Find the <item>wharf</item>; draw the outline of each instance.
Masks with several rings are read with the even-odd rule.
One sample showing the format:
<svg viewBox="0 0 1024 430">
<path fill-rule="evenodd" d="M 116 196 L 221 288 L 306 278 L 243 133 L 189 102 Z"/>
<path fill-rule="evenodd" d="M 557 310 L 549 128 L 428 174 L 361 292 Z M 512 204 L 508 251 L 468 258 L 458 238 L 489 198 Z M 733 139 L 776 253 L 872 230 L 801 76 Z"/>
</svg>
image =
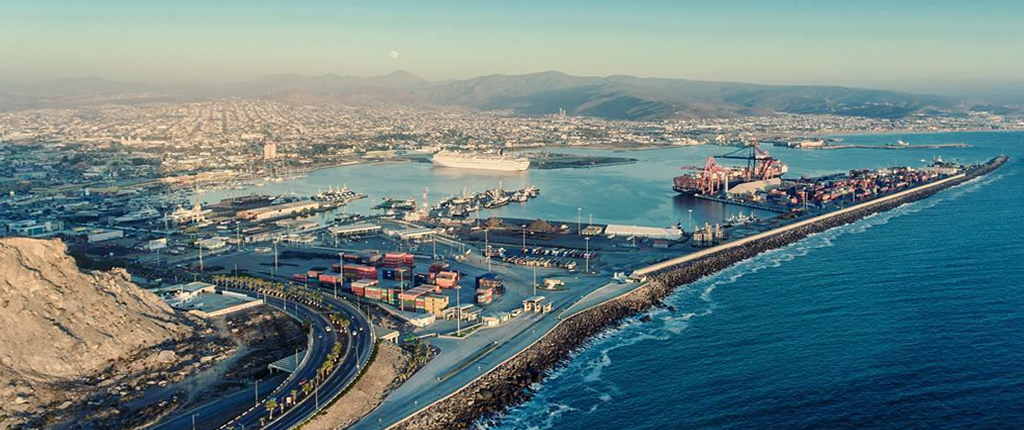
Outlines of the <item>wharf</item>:
<svg viewBox="0 0 1024 430">
<path fill-rule="evenodd" d="M 742 206 L 760 210 L 784 214 L 790 212 L 787 210 L 782 208 L 757 204 L 748 202 L 700 194 L 693 195 L 696 198 L 727 204 Z"/>
</svg>

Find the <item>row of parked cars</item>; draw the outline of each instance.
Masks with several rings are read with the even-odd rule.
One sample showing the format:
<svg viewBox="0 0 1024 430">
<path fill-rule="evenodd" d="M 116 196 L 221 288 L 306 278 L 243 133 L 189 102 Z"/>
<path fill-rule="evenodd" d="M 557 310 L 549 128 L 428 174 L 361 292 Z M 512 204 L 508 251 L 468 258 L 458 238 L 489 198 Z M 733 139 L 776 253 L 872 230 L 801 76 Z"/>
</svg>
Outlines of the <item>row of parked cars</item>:
<svg viewBox="0 0 1024 430">
<path fill-rule="evenodd" d="M 576 261 L 569 259 L 561 259 L 526 256 L 509 256 L 502 258 L 502 261 L 507 263 L 531 267 L 560 268 L 571 270 L 575 269 L 577 265 Z"/>
<path fill-rule="evenodd" d="M 561 257 L 581 259 L 588 259 L 592 260 L 597 258 L 597 251 L 586 252 L 582 250 L 574 249 L 555 248 L 535 247 L 527 247 L 521 249 L 521 254 L 532 255 L 540 255 L 556 257 Z"/>
</svg>

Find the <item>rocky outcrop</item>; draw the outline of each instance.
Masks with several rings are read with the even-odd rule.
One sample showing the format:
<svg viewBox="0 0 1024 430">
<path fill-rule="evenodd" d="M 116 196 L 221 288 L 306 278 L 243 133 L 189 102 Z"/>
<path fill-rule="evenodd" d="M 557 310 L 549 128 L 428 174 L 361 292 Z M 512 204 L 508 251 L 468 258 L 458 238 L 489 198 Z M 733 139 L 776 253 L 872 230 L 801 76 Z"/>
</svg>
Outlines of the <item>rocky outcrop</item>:
<svg viewBox="0 0 1024 430">
<path fill-rule="evenodd" d="M 88 273 L 80 271 L 72 258 L 66 255 L 66 246 L 60 240 L 42 240 L 23 238 L 1 238 L 0 243 L 0 429 L 7 417 L 21 413 L 49 401 L 47 392 L 63 383 L 102 373 L 117 360 L 124 359 L 143 349 L 191 335 L 195 326 L 166 305 L 160 298 L 134 285 L 124 270 Z M 166 351 L 158 358 L 174 361 L 174 351 Z"/>
<path fill-rule="evenodd" d="M 691 283 L 765 251 L 782 247 L 817 233 L 852 222 L 872 214 L 889 210 L 906 203 L 924 198 L 942 190 L 988 173 L 1005 163 L 1006 157 L 999 157 L 962 179 L 908 194 L 903 197 L 855 210 L 741 246 L 733 247 L 694 261 L 653 274 L 645 285 L 631 292 L 564 320 L 540 340 L 522 352 L 448 398 L 431 406 L 394 427 L 403 430 L 463 429 L 469 427 L 480 418 L 500 413 L 510 406 L 523 402 L 531 397 L 530 385 L 542 380 L 546 371 L 550 370 L 599 333 L 618 324 L 625 319 L 647 310 L 659 303 L 679 286 Z"/>
</svg>

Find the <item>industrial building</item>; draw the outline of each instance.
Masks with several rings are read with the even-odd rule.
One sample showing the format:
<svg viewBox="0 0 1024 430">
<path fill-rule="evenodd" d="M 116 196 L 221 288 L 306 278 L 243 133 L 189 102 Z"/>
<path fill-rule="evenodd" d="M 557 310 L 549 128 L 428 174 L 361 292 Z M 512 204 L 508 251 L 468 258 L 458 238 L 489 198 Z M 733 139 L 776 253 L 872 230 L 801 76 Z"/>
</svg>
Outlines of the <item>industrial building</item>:
<svg viewBox="0 0 1024 430">
<path fill-rule="evenodd" d="M 239 211 L 236 214 L 236 218 L 254 221 L 263 221 L 286 217 L 297 214 L 304 211 L 313 211 L 320 208 L 320 203 L 309 200 L 300 201 Z"/>
<path fill-rule="evenodd" d="M 369 223 L 356 223 L 358 224 L 353 224 L 331 227 L 327 230 L 331 235 L 343 237 L 362 236 L 369 236 L 379 234 L 382 229 L 380 225 Z"/>
<path fill-rule="evenodd" d="M 683 236 L 683 231 L 676 227 L 665 228 L 608 224 L 605 229 L 605 234 L 619 236 L 628 237 L 628 236 L 649 238 L 653 239 L 680 240 Z"/>
<path fill-rule="evenodd" d="M 402 240 L 414 240 L 427 238 L 434 235 L 436 233 L 434 229 L 428 228 L 406 228 L 408 229 L 392 230 L 387 231 L 387 234 L 394 237 L 397 237 Z"/>
</svg>

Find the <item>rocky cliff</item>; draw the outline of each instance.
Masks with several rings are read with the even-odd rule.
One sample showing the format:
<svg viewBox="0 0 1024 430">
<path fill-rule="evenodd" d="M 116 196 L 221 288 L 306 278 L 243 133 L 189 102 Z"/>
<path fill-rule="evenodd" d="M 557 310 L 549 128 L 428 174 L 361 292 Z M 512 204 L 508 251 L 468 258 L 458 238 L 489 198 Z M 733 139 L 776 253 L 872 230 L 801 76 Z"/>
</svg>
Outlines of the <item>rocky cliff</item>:
<svg viewBox="0 0 1024 430">
<path fill-rule="evenodd" d="M 73 259 L 66 254 L 66 246 L 60 240 L 40 240 L 24 238 L 0 238 L 0 428 L 5 418 L 23 413 L 29 408 L 51 401 L 47 391 L 64 383 L 104 372 L 119 359 L 124 359 L 142 350 L 191 335 L 196 328 L 186 317 L 176 313 L 156 296 L 134 285 L 123 270 L 89 273 L 80 271 Z"/>
</svg>

